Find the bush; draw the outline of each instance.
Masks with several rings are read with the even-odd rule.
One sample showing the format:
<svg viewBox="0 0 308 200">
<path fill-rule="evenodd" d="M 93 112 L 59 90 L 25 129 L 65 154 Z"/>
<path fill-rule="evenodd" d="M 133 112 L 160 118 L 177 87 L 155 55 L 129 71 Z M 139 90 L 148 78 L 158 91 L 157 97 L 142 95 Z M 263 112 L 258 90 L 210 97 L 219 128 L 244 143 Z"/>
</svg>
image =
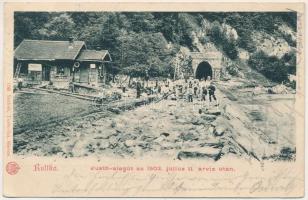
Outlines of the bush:
<svg viewBox="0 0 308 200">
<path fill-rule="evenodd" d="M 223 46 L 223 50 L 224 52 L 230 59 L 235 60 L 237 57 L 238 59 L 238 51 L 237 47 L 234 42 L 230 42 L 226 41 Z"/>
<path fill-rule="evenodd" d="M 216 45 L 221 45 L 219 44 L 223 43 L 223 39 L 224 39 L 220 24 L 219 23 L 218 21 L 214 21 L 212 27 L 210 31 L 210 33 L 212 40 Z"/>
<path fill-rule="evenodd" d="M 245 34 L 239 37 L 239 39 L 238 43 L 239 47 L 240 47 L 246 50 L 251 53 L 255 52 L 256 51 L 256 47 L 254 43 L 252 41 L 250 34 L 246 33 L 248 34 Z"/>
<path fill-rule="evenodd" d="M 296 89 L 296 81 L 294 80 L 286 84 L 288 86 L 292 88 L 292 89 Z"/>
<path fill-rule="evenodd" d="M 289 68 L 283 60 L 278 58 L 274 56 L 267 56 L 264 52 L 260 51 L 255 53 L 249 58 L 248 63 L 253 69 L 255 69 L 269 79 L 276 82 L 288 81 L 288 70 Z"/>
<path fill-rule="evenodd" d="M 214 42 L 216 46 L 222 47 L 222 49 L 224 52 L 229 58 L 233 60 L 237 58 L 238 56 L 238 51 L 236 43 L 234 40 L 229 40 L 222 30 L 221 26 L 218 21 L 214 21 L 210 33 L 212 41 Z"/>
<path fill-rule="evenodd" d="M 228 65 L 226 68 L 227 72 L 231 75 L 234 76 L 238 76 L 239 73 L 238 68 L 235 64 L 230 64 L 232 65 Z"/>
<path fill-rule="evenodd" d="M 288 35 L 284 34 L 282 36 L 290 46 L 295 47 L 296 47 L 296 41 L 292 40 L 292 37 L 289 33 Z"/>
</svg>

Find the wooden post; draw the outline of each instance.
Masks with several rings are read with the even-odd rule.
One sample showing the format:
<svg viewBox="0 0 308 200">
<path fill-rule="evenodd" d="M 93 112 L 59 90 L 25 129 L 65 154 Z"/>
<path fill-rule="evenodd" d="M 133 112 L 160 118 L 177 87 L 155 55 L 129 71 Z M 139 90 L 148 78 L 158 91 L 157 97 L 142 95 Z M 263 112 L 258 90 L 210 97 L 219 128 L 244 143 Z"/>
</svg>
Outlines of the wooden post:
<svg viewBox="0 0 308 200">
<path fill-rule="evenodd" d="M 19 76 L 20 71 L 21 67 L 21 64 L 22 63 L 18 62 L 15 70 L 14 78 L 18 78 Z"/>
<path fill-rule="evenodd" d="M 73 64 L 72 71 L 72 82 L 75 82 L 75 68 Z"/>
<path fill-rule="evenodd" d="M 102 64 L 103 76 L 103 82 L 105 86 L 106 83 L 106 70 L 105 63 Z"/>
</svg>

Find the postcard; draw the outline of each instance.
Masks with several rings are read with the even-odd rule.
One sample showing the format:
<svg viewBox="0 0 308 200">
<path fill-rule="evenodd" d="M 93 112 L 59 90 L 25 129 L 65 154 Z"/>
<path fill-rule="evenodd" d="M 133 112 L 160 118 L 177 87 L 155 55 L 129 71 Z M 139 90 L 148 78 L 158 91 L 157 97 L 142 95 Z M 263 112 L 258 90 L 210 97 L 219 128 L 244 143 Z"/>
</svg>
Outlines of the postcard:
<svg viewBox="0 0 308 200">
<path fill-rule="evenodd" d="M 159 3 L 47 2 L 9 3 L 4 4 L 4 129 L 3 162 L 4 196 L 11 197 L 304 197 L 304 14 L 304 3 Z"/>
</svg>

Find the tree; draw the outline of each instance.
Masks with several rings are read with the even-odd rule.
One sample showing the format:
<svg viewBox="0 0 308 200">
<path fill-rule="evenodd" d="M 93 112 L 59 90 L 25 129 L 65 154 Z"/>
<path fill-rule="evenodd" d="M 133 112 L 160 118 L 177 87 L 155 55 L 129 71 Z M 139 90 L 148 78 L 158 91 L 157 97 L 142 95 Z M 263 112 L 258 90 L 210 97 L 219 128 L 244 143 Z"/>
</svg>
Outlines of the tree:
<svg viewBox="0 0 308 200">
<path fill-rule="evenodd" d="M 250 35 L 251 34 L 242 34 L 244 35 L 240 35 L 238 43 L 239 47 L 240 47 L 246 50 L 251 53 L 255 52 L 256 51 L 256 47 L 254 43 L 253 44 L 252 39 Z"/>
<path fill-rule="evenodd" d="M 69 14 L 64 13 L 50 19 L 44 26 L 44 27 L 39 30 L 40 35 L 44 38 L 47 39 L 67 40 L 67 38 L 72 37 L 74 34 L 75 23 L 74 22 L 70 16 Z"/>
<path fill-rule="evenodd" d="M 226 40 L 223 41 L 225 41 L 223 46 L 223 50 L 228 57 L 233 60 L 237 58 L 238 56 L 238 52 L 237 47 L 235 42 L 230 42 Z"/>
<path fill-rule="evenodd" d="M 179 41 L 179 37 L 178 32 L 179 32 L 178 23 L 178 13 L 171 13 L 167 12 L 169 13 L 154 13 L 154 16 L 157 22 L 157 30 L 161 32 L 163 34 L 167 41 L 171 41 L 171 42 L 175 43 Z"/>
<path fill-rule="evenodd" d="M 130 13 L 124 13 L 130 22 L 131 23 L 130 30 L 138 33 L 141 32 L 151 32 L 155 30 L 156 26 L 156 20 L 154 20 L 154 17 L 152 13 L 146 12 L 132 12 Z"/>
<path fill-rule="evenodd" d="M 123 31 L 117 39 L 120 49 L 120 61 L 119 63 L 123 69 L 123 73 L 132 76 L 144 76 L 144 73 L 142 71 L 148 70 L 148 72 L 151 77 L 165 75 L 165 70 L 169 71 L 168 66 L 171 55 L 166 48 L 167 42 L 161 33 L 144 33 L 146 32 L 137 33 L 133 32 L 129 33 Z"/>
<path fill-rule="evenodd" d="M 248 64 L 266 77 L 276 82 L 288 81 L 288 67 L 284 61 L 274 56 L 267 56 L 264 52 L 260 51 L 253 54 L 249 59 Z"/>
<path fill-rule="evenodd" d="M 221 28 L 221 26 L 218 21 L 214 21 L 212 25 L 212 27 L 210 31 L 210 35 L 212 40 L 215 44 L 219 46 L 223 41 L 223 34 Z"/>
<path fill-rule="evenodd" d="M 48 20 L 50 16 L 51 15 L 46 12 L 41 12 L 37 13 L 29 12 L 15 12 L 14 15 L 14 47 L 17 47 L 22 40 L 25 39 L 42 39 L 42 38 L 38 31 Z"/>
</svg>

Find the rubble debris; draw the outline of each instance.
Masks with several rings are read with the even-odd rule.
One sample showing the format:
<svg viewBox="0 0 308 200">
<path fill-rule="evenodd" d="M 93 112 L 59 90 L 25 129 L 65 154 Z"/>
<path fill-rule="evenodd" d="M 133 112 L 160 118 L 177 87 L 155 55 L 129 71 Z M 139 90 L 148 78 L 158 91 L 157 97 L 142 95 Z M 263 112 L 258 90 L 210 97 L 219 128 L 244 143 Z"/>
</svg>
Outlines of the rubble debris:
<svg viewBox="0 0 308 200">
<path fill-rule="evenodd" d="M 136 146 L 136 141 L 134 140 L 126 140 L 124 143 L 125 146 L 127 147 L 131 147 Z"/>
<path fill-rule="evenodd" d="M 162 135 L 164 136 L 167 137 L 171 134 L 164 132 L 159 135 Z"/>
<path fill-rule="evenodd" d="M 212 121 L 216 120 L 217 116 L 216 115 L 208 114 L 204 114 L 200 116 L 201 118 L 207 121 L 213 122 Z"/>
<path fill-rule="evenodd" d="M 103 150 L 108 148 L 109 146 L 109 141 L 107 140 L 100 140 L 97 144 L 97 145 L 99 149 L 99 150 Z"/>
<path fill-rule="evenodd" d="M 213 159 L 215 161 L 219 160 L 221 158 L 222 154 L 220 150 L 218 149 L 213 149 L 216 151 L 212 152 L 208 152 L 207 150 L 203 150 L 193 151 L 195 150 L 187 151 L 180 151 L 177 155 L 177 159 L 181 160 L 186 159 L 194 158 L 201 159 Z"/>
<path fill-rule="evenodd" d="M 198 140 L 199 139 L 196 133 L 195 135 L 193 132 L 188 132 L 190 133 L 181 133 L 179 136 L 179 138 L 183 140 L 184 141 L 189 141 Z"/>
<path fill-rule="evenodd" d="M 122 111 L 118 108 L 108 108 L 107 110 L 112 112 L 116 114 L 120 114 L 121 112 Z"/>
<path fill-rule="evenodd" d="M 214 135 L 217 136 L 223 136 L 225 132 L 227 129 L 225 126 L 217 126 L 219 127 L 215 127 L 214 131 Z"/>
<path fill-rule="evenodd" d="M 210 107 L 197 101 L 190 103 L 183 101 L 176 102 L 172 100 L 162 100 L 161 104 L 155 103 L 155 98 L 148 100 L 146 98 L 131 101 L 124 103 L 122 102 L 112 103 L 102 106 L 100 111 L 60 123 L 55 127 L 45 129 L 47 130 L 38 129 L 28 133 L 24 132 L 14 140 L 14 150 L 21 154 L 25 152 L 30 151 L 40 155 L 48 155 L 52 154 L 67 157 L 75 156 L 106 155 L 124 157 L 156 155 L 160 156 L 162 155 L 175 156 L 179 159 L 205 159 L 218 160 L 227 154 L 233 156 L 242 156 L 252 157 L 257 160 L 266 159 L 274 159 L 288 160 L 293 158 L 295 154 L 292 148 L 279 151 L 274 156 L 266 155 L 261 158 L 263 152 L 255 147 L 262 146 L 263 149 L 269 147 L 267 142 L 262 142 L 262 134 L 252 127 L 250 127 L 251 118 L 236 105 L 232 105 L 238 103 L 227 100 L 218 106 L 211 105 Z M 39 147 L 34 143 L 38 140 L 45 141 L 46 147 Z M 26 142 L 19 138 L 24 139 L 26 135 L 33 139 L 33 141 Z M 50 150 L 53 147 L 57 145 L 61 147 Z M 229 104 L 223 108 L 223 104 Z M 223 115 L 221 111 L 225 107 Z M 49 131 L 56 134 L 48 134 Z M 276 143 L 271 145 L 275 147 Z"/>
</svg>

